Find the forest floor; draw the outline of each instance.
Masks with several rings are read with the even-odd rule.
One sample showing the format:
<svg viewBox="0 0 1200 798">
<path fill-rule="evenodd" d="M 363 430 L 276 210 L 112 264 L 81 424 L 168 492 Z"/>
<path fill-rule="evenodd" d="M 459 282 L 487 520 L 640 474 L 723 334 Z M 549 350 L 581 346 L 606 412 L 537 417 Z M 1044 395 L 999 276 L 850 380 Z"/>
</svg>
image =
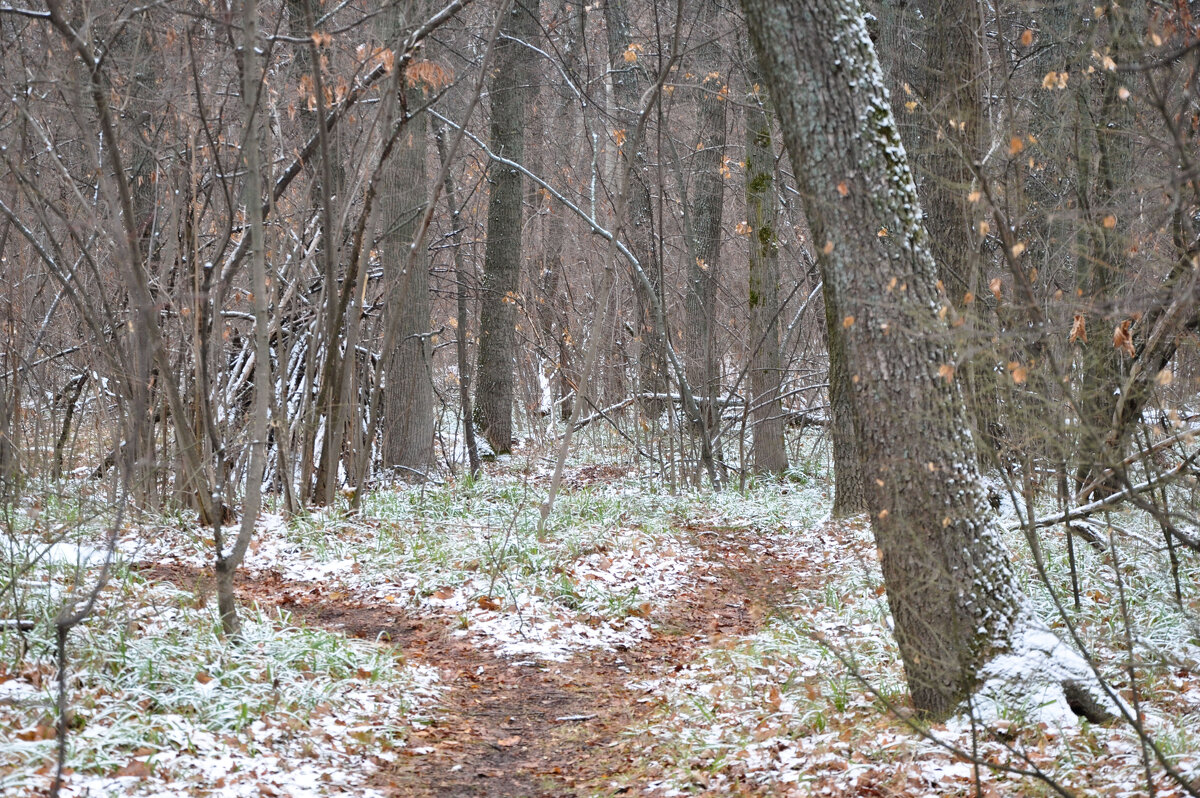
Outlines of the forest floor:
<svg viewBox="0 0 1200 798">
<path fill-rule="evenodd" d="M 64 795 L 372 796 L 761 795 L 1143 795 L 1151 779 L 1160 797 L 1186 794 L 1155 759 L 1194 779 L 1200 766 L 1200 566 L 1187 560 L 1180 573 L 1184 602 L 1173 605 L 1164 554 L 1136 531 L 1122 549 L 1123 566 L 1113 571 L 1108 553 L 1078 547 L 1084 605 L 1069 616 L 1114 687 L 1132 699 L 1126 642 L 1132 639 L 1139 700 L 1158 755 L 1122 724 L 1095 726 L 1035 705 L 1005 707 L 1002 715 L 976 722 L 965 712 L 943 724 L 925 725 L 910 716 L 876 557 L 865 519 L 829 523 L 827 477 L 818 461 L 779 481 L 718 494 L 661 492 L 622 467 L 604 464 L 573 469 L 551 525 L 539 536 L 535 517 L 545 475 L 520 464 L 499 464 L 477 484 L 376 491 L 357 514 L 333 509 L 289 520 L 264 515 L 237 586 L 246 628 L 233 646 L 218 635 L 205 532 L 181 517 L 131 525 L 121 533 L 116 577 L 101 593 L 98 611 L 70 640 L 71 735 Z M 52 774 L 54 676 L 52 612 L 96 572 L 101 528 L 79 521 L 10 582 L 17 597 L 1 616 L 40 619 L 33 632 L 0 629 L 0 795 L 45 794 Z M 1051 603 L 1013 538 L 1022 584 L 1054 626 Z M 1051 580 L 1066 580 L 1062 540 L 1044 540 Z M 63 530 L 43 507 L 27 530 Z M 1113 621 L 1121 591 L 1133 635 Z"/>
<path fill-rule="evenodd" d="M 800 574 L 749 533 L 739 530 L 732 533 L 696 532 L 694 537 L 704 557 L 699 567 L 714 578 L 679 594 L 656 619 L 652 634 L 634 647 L 622 650 L 584 649 L 566 663 L 518 662 L 489 653 L 455 634 L 445 619 L 416 618 L 392 606 L 323 595 L 318 585 L 282 580 L 277 572 L 242 581 L 237 590 L 242 601 L 289 610 L 294 620 L 367 640 L 383 640 L 442 670 L 446 692 L 425 726 L 413 732 L 401 756 L 392 766 L 375 773 L 368 783 L 390 794 L 418 796 L 519 796 L 589 794 L 629 791 L 639 776 L 640 743 L 629 731 L 645 725 L 662 703 L 629 685 L 675 673 L 694 657 L 696 650 L 727 637 L 752 634 L 799 581 L 816 581 L 817 574 Z M 211 593 L 211 577 L 193 568 L 150 566 L 144 576 Z"/>
</svg>

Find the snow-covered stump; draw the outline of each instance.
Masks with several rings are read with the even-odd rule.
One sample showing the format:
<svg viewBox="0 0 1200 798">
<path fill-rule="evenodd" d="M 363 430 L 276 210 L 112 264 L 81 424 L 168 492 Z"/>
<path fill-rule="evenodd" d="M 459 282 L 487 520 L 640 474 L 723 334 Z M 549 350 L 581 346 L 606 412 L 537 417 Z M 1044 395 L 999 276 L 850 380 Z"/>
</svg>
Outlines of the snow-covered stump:
<svg viewBox="0 0 1200 798">
<path fill-rule="evenodd" d="M 1017 718 L 1034 725 L 1044 723 L 1052 727 L 1072 727 L 1083 717 L 1094 723 L 1109 723 L 1121 717 L 1132 717 L 1132 711 L 1113 690 L 1103 685 L 1092 666 L 1038 619 L 1029 616 L 1013 636 L 1011 649 L 991 659 L 980 672 L 980 684 L 967 702 L 966 717 L 987 727 L 995 727 L 998 721 Z"/>
</svg>

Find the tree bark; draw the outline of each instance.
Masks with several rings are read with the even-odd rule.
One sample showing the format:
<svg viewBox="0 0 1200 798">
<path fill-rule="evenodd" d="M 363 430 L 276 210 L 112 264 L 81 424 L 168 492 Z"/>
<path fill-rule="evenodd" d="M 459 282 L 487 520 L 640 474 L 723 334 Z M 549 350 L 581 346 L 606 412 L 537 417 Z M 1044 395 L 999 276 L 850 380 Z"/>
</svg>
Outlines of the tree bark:
<svg viewBox="0 0 1200 798">
<path fill-rule="evenodd" d="M 702 0 L 700 12 L 701 44 L 695 48 L 693 67 L 699 82 L 696 89 L 697 137 L 688 154 L 692 162 L 693 181 L 685 212 L 691 241 L 685 302 L 687 338 L 685 348 L 688 379 L 700 399 L 702 420 L 712 436 L 718 422 L 721 387 L 719 363 L 716 350 L 715 329 L 725 172 L 726 116 L 728 86 L 721 70 L 722 58 L 715 27 L 718 11 L 712 0 Z"/>
<path fill-rule="evenodd" d="M 571 395 L 578 378 L 577 370 L 574 366 L 574 354 L 563 274 L 564 270 L 563 247 L 567 234 L 565 210 L 549 202 L 545 213 L 544 238 L 540 269 L 538 319 L 546 349 L 555 373 L 547 376 L 553 377 L 557 390 L 556 402 L 561 420 L 566 421 L 571 417 L 573 401 Z M 570 166 L 573 151 L 580 143 L 579 117 L 574 87 L 568 82 L 576 80 L 587 15 L 583 8 L 568 0 L 563 0 L 560 6 L 560 18 L 565 18 L 562 48 L 562 75 L 549 64 L 546 69 L 556 93 L 553 126 L 557 142 L 547 142 L 547 149 L 554 159 L 555 171 L 560 173 Z"/>
<path fill-rule="evenodd" d="M 492 162 L 488 168 L 489 191 L 488 220 L 480 314 L 479 361 L 475 402 L 475 418 L 495 454 L 508 453 L 511 449 L 515 372 L 516 338 L 515 325 L 522 254 L 523 193 L 521 172 Z M 523 161 L 525 116 L 531 57 L 523 45 L 513 40 L 531 41 L 537 30 L 537 0 L 517 0 L 509 10 L 496 45 L 496 66 L 490 85 L 489 96 L 491 105 L 490 146 L 493 151 L 517 162 Z"/>
<path fill-rule="evenodd" d="M 390 271 L 389 312 L 398 314 L 397 345 L 383 356 L 391 358 L 383 406 L 382 464 L 407 482 L 425 481 L 433 463 L 434 417 L 430 330 L 431 305 L 429 289 L 428 257 L 424 248 L 409 257 L 418 225 L 425 212 L 428 199 L 426 167 L 427 141 L 427 119 L 424 113 L 407 120 L 385 172 L 379 194 L 382 227 L 379 246 L 385 268 Z M 408 103 L 401 101 L 398 106 L 404 112 Z M 421 94 L 416 86 L 409 91 Z"/>
<path fill-rule="evenodd" d="M 859 439 L 856 431 L 853 390 L 843 338 L 842 318 L 838 313 L 830 282 L 826 279 L 822 284 L 826 323 L 826 336 L 829 366 L 830 433 L 832 444 L 834 468 L 834 499 L 831 511 L 832 518 L 843 518 L 864 512 L 868 509 L 864 484 L 864 471 L 860 453 Z"/>
<path fill-rule="evenodd" d="M 778 201 L 774 180 L 775 160 L 771 126 L 772 109 L 756 63 L 751 63 L 748 78 L 751 85 L 745 111 L 746 166 L 745 171 L 746 214 L 749 227 L 749 285 L 748 302 L 750 315 L 751 377 L 752 456 L 755 470 L 762 473 L 782 473 L 788 466 L 784 435 L 786 426 L 781 403 L 782 365 L 780 337 L 780 278 L 777 235 Z"/>
<path fill-rule="evenodd" d="M 649 292 L 653 291 L 662 302 L 663 272 L 655 239 L 649 168 L 644 141 L 626 140 L 622 146 L 631 154 L 632 166 L 630 190 L 623 237 L 648 278 L 649 287 L 635 275 L 632 279 L 634 293 L 637 299 L 637 334 L 641 344 L 639 362 L 639 390 L 644 396 L 667 393 L 666 330 L 661 329 L 654 309 L 655 303 Z M 622 0 L 606 0 L 604 8 L 613 93 L 615 125 L 625 135 L 632 135 L 636 129 L 643 84 L 643 68 L 634 49 L 627 9 Z M 651 399 L 642 404 L 645 409 L 656 418 L 661 409 L 661 402 Z M 635 55 L 634 61 L 627 61 L 626 52 Z M 622 231 L 614 230 L 614 234 L 620 235 Z"/>
<path fill-rule="evenodd" d="M 909 67 L 918 101 L 915 112 L 923 134 L 916 143 L 904 138 L 906 149 L 914 151 L 913 166 L 920 178 L 918 190 L 931 249 L 941 281 L 951 302 L 965 314 L 966 321 L 958 330 L 956 348 L 963 357 L 965 398 L 983 463 L 994 463 L 998 443 L 995 432 L 998 421 L 996 366 L 997 359 L 991 343 L 992 327 L 984 317 L 990 295 L 985 290 L 986 280 L 969 197 L 974 165 L 982 160 L 986 129 L 982 82 L 985 33 L 980 3 L 976 0 L 920 0 L 917 5 L 923 23 L 922 56 Z M 919 125 L 909 125 L 909 131 L 914 135 Z"/>
<path fill-rule="evenodd" d="M 756 51 L 780 118 L 831 303 L 842 331 L 867 494 L 897 640 L 915 707 L 939 716 L 950 712 L 975 686 L 980 669 L 992 656 L 1010 649 L 1027 613 L 980 479 L 963 399 L 953 376 L 946 324 L 938 317 L 937 271 L 921 221 L 920 205 L 861 9 L 854 0 L 824 0 L 779 4 L 766 0 L 742 0 Z"/>
</svg>

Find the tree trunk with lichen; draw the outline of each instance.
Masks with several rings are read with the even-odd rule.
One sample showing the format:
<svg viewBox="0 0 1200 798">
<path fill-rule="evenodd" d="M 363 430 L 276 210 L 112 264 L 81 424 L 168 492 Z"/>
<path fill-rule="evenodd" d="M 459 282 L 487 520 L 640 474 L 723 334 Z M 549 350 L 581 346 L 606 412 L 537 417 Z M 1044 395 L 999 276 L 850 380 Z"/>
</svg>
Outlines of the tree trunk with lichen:
<svg viewBox="0 0 1200 798">
<path fill-rule="evenodd" d="M 785 425 L 781 400 L 782 371 L 783 367 L 780 346 L 780 276 L 776 227 L 778 222 L 778 200 L 774 183 L 775 159 L 771 127 L 771 111 L 767 93 L 756 68 L 752 63 L 748 77 L 750 87 L 745 110 L 746 165 L 745 174 L 746 215 L 749 228 L 749 280 L 748 301 L 750 320 L 752 446 L 754 469 L 761 473 L 783 473 L 788 466 L 784 435 Z"/>
<path fill-rule="evenodd" d="M 838 320 L 850 380 L 867 497 L 898 643 L 915 707 L 945 716 L 975 687 L 980 670 L 993 656 L 1010 648 L 1026 614 L 1025 606 L 983 489 L 962 394 L 952 371 L 949 331 L 938 315 L 937 271 L 921 221 L 919 201 L 861 10 L 853 0 L 811 0 L 798 4 L 742 0 L 756 51 L 782 125 L 785 143 L 796 172 L 831 307 Z"/>
</svg>

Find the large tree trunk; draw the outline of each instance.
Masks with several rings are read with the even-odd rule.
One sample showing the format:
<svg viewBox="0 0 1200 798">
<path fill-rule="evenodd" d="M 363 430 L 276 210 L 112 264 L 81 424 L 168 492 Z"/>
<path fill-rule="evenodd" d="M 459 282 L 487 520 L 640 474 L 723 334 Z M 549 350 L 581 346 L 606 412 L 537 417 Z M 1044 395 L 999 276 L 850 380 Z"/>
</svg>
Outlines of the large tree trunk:
<svg viewBox="0 0 1200 798">
<path fill-rule="evenodd" d="M 700 12 L 699 35 L 703 42 L 696 47 L 693 67 L 699 84 L 696 90 L 697 134 L 695 143 L 686 150 L 691 161 L 693 180 L 685 211 L 690 241 L 685 307 L 687 335 L 685 346 L 688 381 L 700 399 L 701 418 L 711 438 L 718 420 L 721 384 L 715 337 L 715 310 L 717 305 L 725 165 L 727 77 L 721 72 L 722 58 L 716 26 L 718 11 L 712 0 L 702 0 Z"/>
<path fill-rule="evenodd" d="M 623 0 L 606 0 L 604 8 L 613 92 L 615 127 L 630 137 L 636 130 L 642 91 L 644 70 L 633 49 L 628 14 Z M 650 287 L 662 301 L 662 266 L 655 240 L 649 168 L 644 142 L 628 140 L 622 145 L 633 159 L 628 202 L 623 229 L 625 241 L 649 278 Z M 665 330 L 660 329 L 654 309 L 654 302 L 645 285 L 634 275 L 632 279 L 634 293 L 637 298 L 638 334 L 641 343 L 639 363 L 640 392 L 657 396 L 667 392 L 666 370 L 667 363 Z M 661 403 L 650 399 L 642 405 L 656 415 Z M 627 60 L 626 53 L 634 54 L 634 61 Z"/>
<path fill-rule="evenodd" d="M 426 210 L 428 192 L 426 171 L 427 133 L 426 114 L 420 114 L 407 122 L 389 162 L 379 190 L 381 221 L 380 250 L 391 283 L 389 312 L 398 314 L 397 343 L 393 351 L 383 355 L 390 358 L 383 403 L 382 465 L 394 469 L 399 477 L 410 482 L 424 481 L 433 462 L 434 415 L 431 365 L 429 276 L 427 255 L 423 249 L 409 261 L 409 253 L 419 222 Z"/>
<path fill-rule="evenodd" d="M 488 218 L 480 318 L 479 362 L 475 402 L 475 418 L 496 455 L 511 451 L 516 345 L 515 323 L 522 253 L 522 176 L 520 172 L 493 162 L 488 168 L 489 191 Z M 518 40 L 531 42 L 537 31 L 537 0 L 518 0 L 511 6 L 495 47 L 496 67 L 490 85 L 491 116 L 489 145 L 493 152 L 517 162 L 523 162 L 526 100 L 532 56 Z"/>
<path fill-rule="evenodd" d="M 975 0 L 921 0 L 917 5 L 923 25 L 921 57 L 913 60 L 908 68 L 918 100 L 912 113 L 920 124 L 908 125 L 908 133 L 918 141 L 902 137 L 907 151 L 914 152 L 913 166 L 920 178 L 918 189 L 931 250 L 949 300 L 966 314 L 966 323 L 958 329 L 956 348 L 965 357 L 963 386 L 973 430 L 985 462 L 995 462 L 997 412 L 996 357 L 990 340 L 992 325 L 983 317 L 990 294 L 984 290 L 986 279 L 969 198 L 973 166 L 982 159 L 986 120 L 982 100 L 984 29 L 980 3 Z"/>
<path fill-rule="evenodd" d="M 756 472 L 782 473 L 788 466 L 784 439 L 785 425 L 781 403 L 782 363 L 780 346 L 779 295 L 780 275 L 778 259 L 778 200 L 774 182 L 775 162 L 769 101 L 756 65 L 752 63 L 748 75 L 751 86 L 745 111 L 746 162 L 745 174 L 746 216 L 749 227 L 749 294 L 751 365 L 751 398 L 753 426 L 753 461 Z"/>
<path fill-rule="evenodd" d="M 947 714 L 975 685 L 981 668 L 991 657 L 1011 647 L 1027 612 L 979 477 L 962 395 L 953 377 L 947 327 L 938 315 L 937 271 L 921 219 L 918 199 L 861 10 L 853 0 L 822 0 L 777 4 L 768 0 L 743 0 L 752 39 L 782 123 L 785 142 L 796 172 L 831 305 L 840 320 L 869 505 L 897 638 L 915 707 L 937 714 Z"/>
</svg>

